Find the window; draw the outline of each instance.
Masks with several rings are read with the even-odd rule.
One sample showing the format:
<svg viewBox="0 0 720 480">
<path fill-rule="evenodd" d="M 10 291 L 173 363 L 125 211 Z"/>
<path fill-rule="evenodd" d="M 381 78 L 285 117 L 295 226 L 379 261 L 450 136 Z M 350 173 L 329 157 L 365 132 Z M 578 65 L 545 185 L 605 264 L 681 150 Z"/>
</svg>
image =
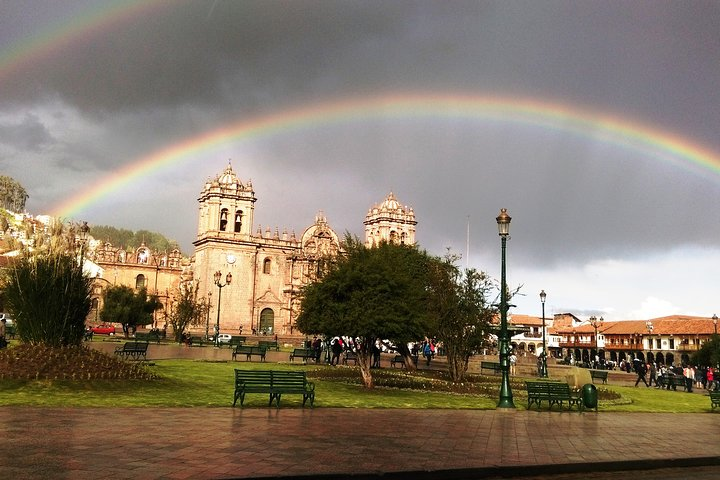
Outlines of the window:
<svg viewBox="0 0 720 480">
<path fill-rule="evenodd" d="M 234 232 L 237 232 L 236 233 L 241 231 L 242 221 L 242 211 L 238 209 L 235 213 Z"/>
<path fill-rule="evenodd" d="M 220 223 L 219 228 L 220 226 L 220 231 L 226 231 L 227 227 L 228 217 L 228 211 L 225 207 L 221 210 L 220 217 Z"/>
<path fill-rule="evenodd" d="M 269 258 L 265 258 L 263 264 L 263 273 L 266 274 L 270 274 L 271 272 L 271 261 Z"/>
<path fill-rule="evenodd" d="M 138 289 L 142 288 L 146 286 L 146 279 L 144 275 L 143 274 L 139 274 L 136 278 L 136 287 L 134 288 Z"/>
</svg>

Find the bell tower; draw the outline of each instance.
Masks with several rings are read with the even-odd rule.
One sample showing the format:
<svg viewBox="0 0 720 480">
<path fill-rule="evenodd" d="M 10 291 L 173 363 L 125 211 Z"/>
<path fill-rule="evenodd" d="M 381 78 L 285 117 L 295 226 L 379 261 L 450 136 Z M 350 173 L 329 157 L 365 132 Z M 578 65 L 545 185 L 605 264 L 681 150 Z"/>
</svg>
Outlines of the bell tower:
<svg viewBox="0 0 720 480">
<path fill-rule="evenodd" d="M 249 240 L 251 235 L 254 217 L 254 205 L 256 201 L 251 181 L 244 184 L 238 179 L 229 162 L 224 171 L 213 179 L 207 181 L 198 199 L 199 207 L 198 231 L 196 244 L 209 238 L 231 240 Z"/>
<path fill-rule="evenodd" d="M 387 197 L 380 205 L 376 205 L 369 209 L 364 222 L 365 228 L 365 244 L 369 247 L 375 246 L 384 240 L 390 243 L 411 245 L 415 244 L 416 221 L 414 212 L 411 207 L 401 205 L 392 192 Z"/>
</svg>

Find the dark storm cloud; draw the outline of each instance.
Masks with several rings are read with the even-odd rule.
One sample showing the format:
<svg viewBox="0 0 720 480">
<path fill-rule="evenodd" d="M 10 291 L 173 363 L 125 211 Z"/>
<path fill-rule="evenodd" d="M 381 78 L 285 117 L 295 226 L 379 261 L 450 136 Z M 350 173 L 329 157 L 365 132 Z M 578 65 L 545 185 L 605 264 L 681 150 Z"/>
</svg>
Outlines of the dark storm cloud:
<svg viewBox="0 0 720 480">
<path fill-rule="evenodd" d="M 50 133 L 42 123 L 39 118 L 31 114 L 28 114 L 18 122 L 0 120 L 0 144 L 12 147 L 13 149 L 37 152 L 55 142 Z"/>
</svg>

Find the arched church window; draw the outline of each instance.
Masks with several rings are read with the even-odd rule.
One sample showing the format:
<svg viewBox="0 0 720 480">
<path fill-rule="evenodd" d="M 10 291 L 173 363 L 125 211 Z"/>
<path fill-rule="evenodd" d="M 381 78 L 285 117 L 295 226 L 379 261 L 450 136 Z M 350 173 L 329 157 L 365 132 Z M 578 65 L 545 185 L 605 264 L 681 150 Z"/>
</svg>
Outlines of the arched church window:
<svg viewBox="0 0 720 480">
<path fill-rule="evenodd" d="M 134 288 L 138 289 L 142 288 L 146 286 L 146 278 L 143 274 L 139 274 L 136 278 L 136 287 Z"/>
<path fill-rule="evenodd" d="M 238 209 L 235 213 L 235 217 L 234 230 L 236 233 L 241 231 L 242 221 L 242 211 Z"/>
<path fill-rule="evenodd" d="M 400 241 L 401 245 L 405 245 L 406 241 L 406 234 L 404 231 L 402 234 L 401 232 Z"/>
<path fill-rule="evenodd" d="M 97 310 L 99 306 L 99 299 L 97 298 L 92 298 L 91 301 L 91 310 Z"/>
<path fill-rule="evenodd" d="M 271 261 L 269 258 L 265 258 L 263 264 L 263 273 L 266 274 L 270 274 L 271 272 Z"/>
<path fill-rule="evenodd" d="M 226 231 L 227 227 L 228 217 L 228 209 L 225 208 L 221 210 L 220 217 L 220 221 L 219 228 L 220 226 L 220 231 Z"/>
<path fill-rule="evenodd" d="M 397 232 L 393 230 L 393 231 L 390 232 L 389 239 L 389 243 L 396 244 L 398 239 Z"/>
<path fill-rule="evenodd" d="M 266 308 L 261 311 L 260 316 L 260 330 L 261 334 L 266 335 L 272 334 L 274 330 L 274 314 L 273 310 L 269 308 Z"/>
</svg>

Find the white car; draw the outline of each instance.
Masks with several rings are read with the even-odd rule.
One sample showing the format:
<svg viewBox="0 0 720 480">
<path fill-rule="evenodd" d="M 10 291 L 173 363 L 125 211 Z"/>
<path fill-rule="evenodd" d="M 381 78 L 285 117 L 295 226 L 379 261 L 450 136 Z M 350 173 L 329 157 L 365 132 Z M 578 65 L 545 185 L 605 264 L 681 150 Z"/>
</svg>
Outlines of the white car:
<svg viewBox="0 0 720 480">
<path fill-rule="evenodd" d="M 222 333 L 218 335 L 218 343 L 225 344 L 229 344 L 232 337 L 230 334 L 224 334 Z"/>
</svg>

